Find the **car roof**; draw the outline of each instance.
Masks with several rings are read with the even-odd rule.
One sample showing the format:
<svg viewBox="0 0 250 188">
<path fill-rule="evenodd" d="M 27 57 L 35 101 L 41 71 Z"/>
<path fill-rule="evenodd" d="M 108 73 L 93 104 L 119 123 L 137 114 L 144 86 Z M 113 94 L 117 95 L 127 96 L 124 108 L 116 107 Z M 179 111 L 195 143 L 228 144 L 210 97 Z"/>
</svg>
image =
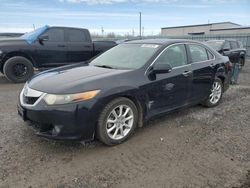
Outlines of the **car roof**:
<svg viewBox="0 0 250 188">
<path fill-rule="evenodd" d="M 49 26 L 49 28 L 63 29 L 68 29 L 81 30 L 87 30 L 88 32 L 88 29 L 76 27 L 72 27 L 60 26 Z"/>
<path fill-rule="evenodd" d="M 233 39 L 217 39 L 219 40 L 213 39 L 215 40 L 209 40 L 205 42 L 212 41 L 224 41 L 222 42 L 227 41 L 233 41 L 237 42 L 239 40 Z"/>
<path fill-rule="evenodd" d="M 187 42 L 196 43 L 200 43 L 200 42 L 192 40 L 180 39 L 145 39 L 141 40 L 136 40 L 125 42 L 127 44 L 154 44 L 165 45 L 173 43 L 180 43 L 184 42 L 183 43 Z"/>
</svg>

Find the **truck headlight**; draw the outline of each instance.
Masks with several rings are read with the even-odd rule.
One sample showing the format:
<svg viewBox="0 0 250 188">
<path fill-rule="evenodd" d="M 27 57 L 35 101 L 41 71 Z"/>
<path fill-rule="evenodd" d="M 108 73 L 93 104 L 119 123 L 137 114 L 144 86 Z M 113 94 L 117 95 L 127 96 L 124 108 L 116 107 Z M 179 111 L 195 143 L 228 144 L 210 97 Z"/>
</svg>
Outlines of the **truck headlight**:
<svg viewBox="0 0 250 188">
<path fill-rule="evenodd" d="M 70 94 L 62 95 L 46 94 L 44 97 L 45 102 L 49 105 L 55 105 L 66 104 L 76 102 L 82 101 L 89 100 L 95 97 L 100 91 L 101 90 L 92 90 L 94 91 L 82 92 L 84 93 Z"/>
</svg>

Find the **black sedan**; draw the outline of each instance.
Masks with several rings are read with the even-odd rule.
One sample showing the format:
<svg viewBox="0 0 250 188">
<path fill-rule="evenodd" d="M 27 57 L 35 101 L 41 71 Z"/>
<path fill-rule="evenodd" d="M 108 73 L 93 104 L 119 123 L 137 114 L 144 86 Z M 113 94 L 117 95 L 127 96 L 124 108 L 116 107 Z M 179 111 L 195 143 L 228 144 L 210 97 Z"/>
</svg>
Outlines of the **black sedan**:
<svg viewBox="0 0 250 188">
<path fill-rule="evenodd" d="M 227 57 L 223 57 L 214 50 L 204 44 L 197 42 L 185 40 L 156 39 L 152 40 L 131 41 L 117 46 L 99 56 L 86 65 L 81 64 L 59 68 L 40 73 L 26 83 L 21 93 L 18 108 L 19 115 L 32 126 L 36 130 L 36 134 L 43 137 L 62 140 L 91 140 L 97 138 L 104 143 L 108 145 L 112 145 L 121 143 L 127 139 L 134 131 L 137 127 L 141 127 L 145 121 L 156 115 L 169 112 L 178 108 L 201 103 L 206 106 L 211 107 L 216 106 L 221 100 L 223 92 L 227 90 L 228 86 L 228 65 L 229 61 Z"/>
</svg>

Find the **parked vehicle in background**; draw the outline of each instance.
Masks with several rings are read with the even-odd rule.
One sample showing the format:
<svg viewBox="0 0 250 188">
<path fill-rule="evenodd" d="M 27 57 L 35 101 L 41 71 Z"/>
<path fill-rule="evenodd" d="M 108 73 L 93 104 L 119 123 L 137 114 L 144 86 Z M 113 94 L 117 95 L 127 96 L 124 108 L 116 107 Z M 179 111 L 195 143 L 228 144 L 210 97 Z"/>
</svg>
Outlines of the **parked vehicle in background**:
<svg viewBox="0 0 250 188">
<path fill-rule="evenodd" d="M 243 46 L 242 42 L 232 39 L 229 39 L 225 40 L 212 40 L 206 41 L 206 45 L 207 44 L 213 48 L 221 54 L 225 56 L 228 56 L 230 60 L 232 63 L 236 63 L 238 62 L 242 65 L 240 66 L 244 66 L 245 62 L 246 54 L 246 50 Z"/>
<path fill-rule="evenodd" d="M 4 38 L 8 38 L 19 37 L 23 35 L 25 33 L 0 33 L 0 39 Z"/>
<path fill-rule="evenodd" d="M 17 82 L 26 82 L 33 74 L 34 68 L 40 69 L 44 69 L 66 65 L 89 60 L 98 54 L 103 52 L 115 46 L 117 43 L 105 42 L 92 42 L 90 34 L 87 29 L 63 27 L 53 27 L 45 26 L 32 32 L 25 34 L 18 38 L 4 39 L 0 40 L 0 70 L 10 81 Z"/>
<path fill-rule="evenodd" d="M 152 40 L 131 41 L 121 44 L 102 54 L 90 62 L 89 65 L 68 66 L 55 69 L 40 73 L 26 83 L 21 93 L 18 108 L 18 113 L 25 121 L 29 121 L 33 127 L 37 129 L 36 134 L 40 136 L 52 139 L 75 140 L 91 140 L 97 138 L 104 143 L 108 145 L 113 145 L 121 143 L 132 135 L 137 126 L 142 126 L 143 122 L 159 114 L 166 113 L 182 107 L 201 103 L 208 107 L 213 107 L 219 104 L 223 94 L 229 87 L 228 69 L 229 58 L 221 55 L 214 50 L 201 43 L 187 40 L 156 39 Z"/>
</svg>

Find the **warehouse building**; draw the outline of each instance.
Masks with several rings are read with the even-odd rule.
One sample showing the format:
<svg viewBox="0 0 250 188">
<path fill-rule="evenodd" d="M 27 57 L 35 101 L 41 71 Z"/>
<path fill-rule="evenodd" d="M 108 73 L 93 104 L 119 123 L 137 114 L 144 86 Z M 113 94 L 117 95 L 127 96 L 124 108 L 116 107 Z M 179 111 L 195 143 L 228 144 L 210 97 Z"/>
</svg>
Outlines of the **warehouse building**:
<svg viewBox="0 0 250 188">
<path fill-rule="evenodd" d="M 161 32 L 162 36 L 169 36 L 169 37 L 173 36 L 177 36 L 196 35 L 209 35 L 228 34 L 241 34 L 250 33 L 250 27 L 245 27 L 235 23 L 229 22 L 221 22 L 219 23 L 212 23 L 208 24 L 192 25 L 183 26 L 171 27 L 167 27 L 161 28 Z"/>
</svg>

